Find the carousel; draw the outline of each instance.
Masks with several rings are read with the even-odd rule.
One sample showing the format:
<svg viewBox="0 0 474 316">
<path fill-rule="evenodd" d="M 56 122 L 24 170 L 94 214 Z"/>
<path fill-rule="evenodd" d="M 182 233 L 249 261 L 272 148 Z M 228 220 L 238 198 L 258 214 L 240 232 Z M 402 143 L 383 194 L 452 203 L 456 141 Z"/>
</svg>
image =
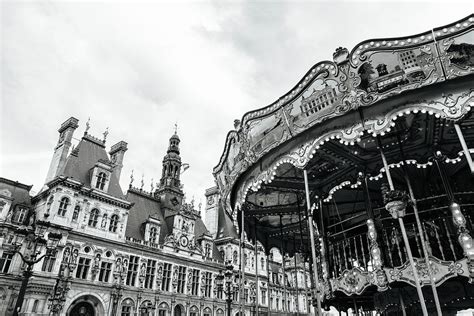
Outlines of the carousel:
<svg viewBox="0 0 474 316">
<path fill-rule="evenodd" d="M 383 315 L 453 315 L 474 305 L 474 162 L 474 19 L 473 14 L 459 21 L 419 34 L 398 38 L 364 40 L 350 51 L 340 47 L 333 53 L 333 61 L 319 62 L 309 70 L 293 89 L 270 105 L 244 114 L 227 136 L 224 151 L 214 172 L 225 209 L 240 228 L 241 235 L 260 242 L 267 251 L 276 246 L 289 256 L 300 253 L 311 266 L 312 291 L 309 298 L 319 316 L 331 306 L 342 312 L 350 309 L 360 315 L 377 313 Z"/>
</svg>

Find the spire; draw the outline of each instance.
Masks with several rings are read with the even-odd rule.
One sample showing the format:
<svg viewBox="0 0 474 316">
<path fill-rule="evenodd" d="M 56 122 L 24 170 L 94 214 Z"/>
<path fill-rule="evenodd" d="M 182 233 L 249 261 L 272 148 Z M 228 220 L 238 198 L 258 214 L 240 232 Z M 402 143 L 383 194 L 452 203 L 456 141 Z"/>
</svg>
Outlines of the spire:
<svg viewBox="0 0 474 316">
<path fill-rule="evenodd" d="M 170 137 L 169 142 L 169 146 L 166 154 L 163 159 L 163 163 L 162 176 L 160 180 L 160 186 L 156 189 L 160 192 L 166 191 L 171 192 L 177 196 L 181 197 L 182 193 L 180 180 L 180 176 L 182 164 L 181 160 L 179 147 L 180 141 L 179 137 L 177 133 L 177 124 L 175 124 L 174 134 Z"/>
</svg>

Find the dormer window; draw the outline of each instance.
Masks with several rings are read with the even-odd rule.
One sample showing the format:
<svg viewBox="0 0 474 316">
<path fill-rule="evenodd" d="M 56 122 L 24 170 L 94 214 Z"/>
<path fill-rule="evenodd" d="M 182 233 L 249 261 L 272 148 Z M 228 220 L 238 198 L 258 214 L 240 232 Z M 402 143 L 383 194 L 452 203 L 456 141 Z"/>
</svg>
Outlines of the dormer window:
<svg viewBox="0 0 474 316">
<path fill-rule="evenodd" d="M 105 190 L 104 189 L 107 179 L 107 175 L 103 172 L 99 172 L 98 176 L 97 177 L 96 188 L 101 190 Z"/>
<path fill-rule="evenodd" d="M 211 245 L 208 243 L 206 243 L 205 248 L 205 256 L 206 258 L 210 258 L 211 256 Z"/>
<path fill-rule="evenodd" d="M 157 243 L 158 231 L 159 230 L 155 227 L 152 227 L 150 230 L 149 241 L 151 243 L 155 243 L 153 244 Z"/>
<path fill-rule="evenodd" d="M 120 217 L 116 214 L 115 214 L 111 216 L 110 220 L 109 231 L 113 232 L 115 233 L 117 229 L 119 218 Z"/>
<path fill-rule="evenodd" d="M 19 208 L 15 213 L 12 222 L 19 224 L 24 224 L 26 217 L 27 213 L 27 209 L 25 208 Z"/>
<path fill-rule="evenodd" d="M 69 198 L 65 197 L 63 197 L 60 202 L 60 203 L 58 211 L 58 215 L 62 216 L 66 216 L 65 215 L 67 211 L 68 205 L 69 207 L 70 202 Z"/>
<path fill-rule="evenodd" d="M 99 214 L 99 210 L 97 209 L 92 209 L 92 210 L 89 217 L 88 226 L 92 227 L 96 227 L 98 220 Z"/>
</svg>

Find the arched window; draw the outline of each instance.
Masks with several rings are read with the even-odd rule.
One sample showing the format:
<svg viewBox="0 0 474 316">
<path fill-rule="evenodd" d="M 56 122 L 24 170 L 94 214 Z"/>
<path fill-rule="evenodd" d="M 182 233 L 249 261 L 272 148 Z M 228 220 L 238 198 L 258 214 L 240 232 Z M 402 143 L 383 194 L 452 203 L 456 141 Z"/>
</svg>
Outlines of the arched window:
<svg viewBox="0 0 474 316">
<path fill-rule="evenodd" d="M 80 206 L 78 205 L 76 205 L 74 209 L 73 215 L 72 217 L 72 221 L 74 221 L 74 222 L 78 220 L 79 215 L 80 211 Z"/>
<path fill-rule="evenodd" d="M 89 217 L 88 226 L 92 227 L 96 227 L 98 220 L 99 214 L 99 210 L 97 209 L 92 209 L 92 210 Z"/>
<path fill-rule="evenodd" d="M 120 217 L 116 214 L 115 214 L 111 216 L 110 220 L 109 231 L 114 232 L 116 232 L 118 224 L 119 218 Z"/>
<path fill-rule="evenodd" d="M 69 198 L 65 197 L 63 197 L 60 201 L 60 203 L 58 211 L 58 215 L 62 216 L 66 216 L 65 215 L 67 211 L 68 205 L 69 207 L 70 202 Z"/>
<path fill-rule="evenodd" d="M 238 263 L 238 256 L 237 251 L 234 251 L 233 254 L 233 264 L 237 265 L 236 264 Z"/>
<path fill-rule="evenodd" d="M 152 227 L 150 230 L 149 242 L 152 243 L 157 243 L 157 229 L 156 227 Z"/>
<path fill-rule="evenodd" d="M 35 313 L 37 312 L 39 303 L 39 300 L 36 299 L 36 301 L 35 299 L 32 307 L 32 312 Z"/>
<path fill-rule="evenodd" d="M 103 190 L 104 189 L 107 178 L 106 174 L 104 172 L 100 172 L 97 177 L 96 188 Z"/>
<path fill-rule="evenodd" d="M 132 300 L 128 298 L 122 302 L 121 315 L 122 316 L 129 316 L 134 315 L 134 304 Z"/>
<path fill-rule="evenodd" d="M 247 254 L 244 254 L 244 265 L 246 268 L 247 264 Z"/>
</svg>

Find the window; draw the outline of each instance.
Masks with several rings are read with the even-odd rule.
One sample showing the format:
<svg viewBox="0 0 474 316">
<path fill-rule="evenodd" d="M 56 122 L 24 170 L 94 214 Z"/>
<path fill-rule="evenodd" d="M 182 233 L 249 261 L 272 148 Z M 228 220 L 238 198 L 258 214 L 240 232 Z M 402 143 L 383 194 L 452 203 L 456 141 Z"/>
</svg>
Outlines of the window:
<svg viewBox="0 0 474 316">
<path fill-rule="evenodd" d="M 90 266 L 91 259 L 82 257 L 80 257 L 78 263 L 76 273 L 76 278 L 82 279 L 86 279 Z"/>
<path fill-rule="evenodd" d="M 118 224 L 119 216 L 116 214 L 115 214 L 111 216 L 110 220 L 109 231 L 114 232 L 116 232 Z"/>
<path fill-rule="evenodd" d="M 264 258 L 261 258 L 261 269 L 264 270 L 265 270 L 265 262 Z"/>
<path fill-rule="evenodd" d="M 74 221 L 74 222 L 78 220 L 79 215 L 80 211 L 80 206 L 78 205 L 76 205 L 74 209 L 73 215 L 72 217 L 72 221 Z"/>
<path fill-rule="evenodd" d="M 153 286 L 155 278 L 156 264 L 156 260 L 148 259 L 147 262 L 146 272 L 145 279 L 144 287 L 149 289 L 153 289 Z"/>
<path fill-rule="evenodd" d="M 136 279 L 138 268 L 139 257 L 135 256 L 130 256 L 130 258 L 127 275 L 126 281 L 126 285 L 133 286 L 135 286 Z"/>
<path fill-rule="evenodd" d="M 158 316 L 166 316 L 167 314 L 167 310 L 163 309 L 159 309 L 158 314 Z"/>
<path fill-rule="evenodd" d="M 60 201 L 60 203 L 58 211 L 58 215 L 63 216 L 65 216 L 68 207 L 70 203 L 69 198 L 65 197 L 63 197 Z"/>
<path fill-rule="evenodd" d="M 244 302 L 248 302 L 249 300 L 249 291 L 248 289 L 244 289 Z"/>
<path fill-rule="evenodd" d="M 211 297 L 212 281 L 212 273 L 210 272 L 205 272 L 203 276 L 204 278 L 204 296 L 207 297 Z"/>
<path fill-rule="evenodd" d="M 220 287 L 218 287 L 217 290 L 217 297 L 218 299 L 222 299 L 223 297 L 223 289 Z"/>
<path fill-rule="evenodd" d="M 150 230 L 149 242 L 152 243 L 157 243 L 157 232 L 158 232 L 156 227 L 152 227 Z"/>
<path fill-rule="evenodd" d="M 185 282 L 186 274 L 186 267 L 182 266 L 179 266 L 178 269 L 178 278 L 177 289 L 177 293 L 184 293 Z"/>
<path fill-rule="evenodd" d="M 195 269 L 192 270 L 191 288 L 191 295 L 198 295 L 199 281 L 199 270 Z"/>
<path fill-rule="evenodd" d="M 238 262 L 238 256 L 237 251 L 234 251 L 233 254 L 233 263 L 235 266 Z"/>
<path fill-rule="evenodd" d="M 97 177 L 96 188 L 102 190 L 104 189 L 106 183 L 107 177 L 105 173 L 104 172 L 100 172 Z"/>
<path fill-rule="evenodd" d="M 205 248 L 205 256 L 206 258 L 210 258 L 211 256 L 211 245 L 208 243 L 206 243 Z"/>
<path fill-rule="evenodd" d="M 0 272 L 3 273 L 8 273 L 11 264 L 12 258 L 13 260 L 14 253 L 5 253 L 5 251 L 0 259 Z"/>
<path fill-rule="evenodd" d="M 161 290 L 164 291 L 169 291 L 169 286 L 171 279 L 171 264 L 169 263 L 164 263 L 163 272 L 163 280 L 161 286 Z"/>
<path fill-rule="evenodd" d="M 88 226 L 92 227 L 96 227 L 98 221 L 99 211 L 98 209 L 92 209 L 92 210 L 89 217 Z"/>
<path fill-rule="evenodd" d="M 19 208 L 15 213 L 12 222 L 19 224 L 24 224 L 26 217 L 27 213 L 27 209 L 23 208 Z"/>
<path fill-rule="evenodd" d="M 266 289 L 261 289 L 261 301 L 264 306 L 266 303 Z"/>
<path fill-rule="evenodd" d="M 43 263 L 42 266 L 41 271 L 46 272 L 52 272 L 56 259 L 56 252 L 55 252 L 50 255 L 46 255 L 43 259 Z"/>
<path fill-rule="evenodd" d="M 129 299 L 127 299 L 122 303 L 121 316 L 129 316 L 134 315 L 134 311 L 133 313 L 134 307 L 133 301 Z"/>
<path fill-rule="evenodd" d="M 112 263 L 103 261 L 101 264 L 100 269 L 99 276 L 98 280 L 102 282 L 108 282 L 111 271 Z"/>
<path fill-rule="evenodd" d="M 32 312 L 35 313 L 37 312 L 39 303 L 39 300 L 36 299 L 36 301 L 35 299 L 32 307 Z"/>
</svg>

